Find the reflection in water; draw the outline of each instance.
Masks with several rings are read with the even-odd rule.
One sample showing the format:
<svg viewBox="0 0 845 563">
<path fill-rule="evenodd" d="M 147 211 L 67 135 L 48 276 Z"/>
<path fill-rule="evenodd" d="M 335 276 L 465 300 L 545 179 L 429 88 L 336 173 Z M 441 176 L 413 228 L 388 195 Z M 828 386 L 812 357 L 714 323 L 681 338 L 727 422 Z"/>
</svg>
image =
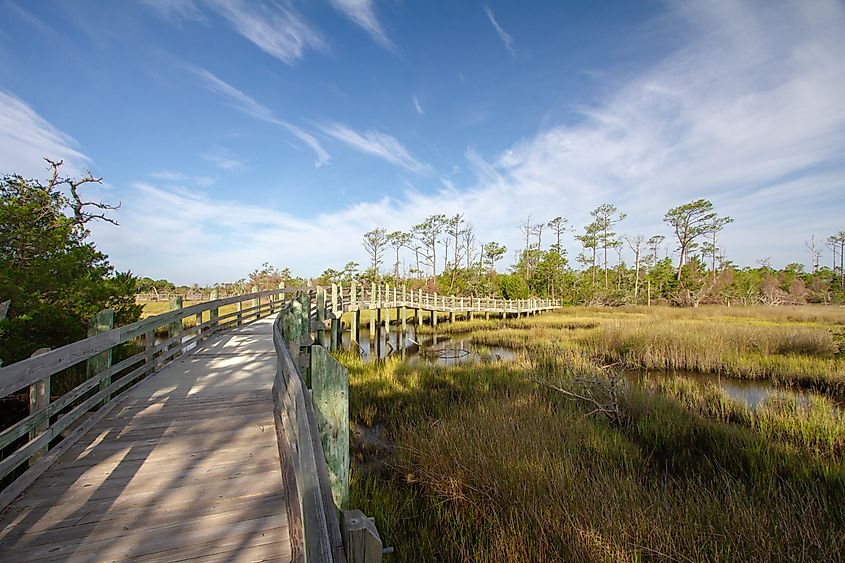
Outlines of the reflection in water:
<svg viewBox="0 0 845 563">
<path fill-rule="evenodd" d="M 460 365 L 514 359 L 515 353 L 508 348 L 481 346 L 474 344 L 467 338 L 456 338 L 450 335 L 425 334 L 417 335 L 415 325 L 409 325 L 404 333 L 397 327 L 392 326 L 389 334 L 382 330 L 376 330 L 376 339 L 371 339 L 370 331 L 366 328 L 361 328 L 358 346 L 362 358 L 366 361 L 376 358 L 399 356 L 413 362 L 424 362 L 439 365 Z M 342 344 L 344 349 L 354 349 L 349 331 L 342 334 Z"/>
<path fill-rule="evenodd" d="M 460 336 L 429 334 L 417 335 L 415 325 L 410 325 L 403 334 L 398 326 L 391 326 L 389 334 L 380 328 L 376 333 L 376 340 L 371 340 L 369 328 L 361 328 L 358 345 L 361 358 L 368 362 L 372 359 L 399 356 L 412 362 L 426 363 L 445 366 L 508 361 L 515 358 L 515 352 L 510 348 L 475 345 L 469 338 Z M 714 374 L 684 371 L 627 370 L 625 377 L 629 383 L 644 383 L 648 380 L 672 379 L 678 377 L 689 378 L 703 387 L 712 382 L 724 389 L 730 398 L 755 408 L 761 405 L 776 392 L 793 395 L 802 403 L 807 400 L 805 392 L 774 386 L 771 381 L 737 379 Z M 346 331 L 342 335 L 343 349 L 352 349 L 350 333 Z"/>
<path fill-rule="evenodd" d="M 729 397 L 735 401 L 744 403 L 753 409 L 761 406 L 775 393 L 788 395 L 796 399 L 799 405 L 806 404 L 808 397 L 814 394 L 814 392 L 774 386 L 772 382 L 767 380 L 749 380 L 726 377 L 722 375 L 679 370 L 675 371 L 661 371 L 634 370 L 626 372 L 626 379 L 630 382 L 640 382 L 644 383 L 648 381 L 670 380 L 679 377 L 690 379 L 702 387 L 712 383 L 724 389 Z M 835 408 L 842 409 L 844 405 L 839 401 L 834 400 Z"/>
</svg>

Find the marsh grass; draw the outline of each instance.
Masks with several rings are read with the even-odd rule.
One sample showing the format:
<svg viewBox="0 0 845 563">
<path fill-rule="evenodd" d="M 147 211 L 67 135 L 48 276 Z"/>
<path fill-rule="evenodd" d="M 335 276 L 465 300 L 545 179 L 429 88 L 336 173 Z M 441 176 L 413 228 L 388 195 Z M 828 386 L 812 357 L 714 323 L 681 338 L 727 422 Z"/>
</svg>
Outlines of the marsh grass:
<svg viewBox="0 0 845 563">
<path fill-rule="evenodd" d="M 598 363 L 622 363 L 626 368 L 671 371 L 678 370 L 722 374 L 738 378 L 771 380 L 778 385 L 812 389 L 840 398 L 845 397 L 845 307 L 801 307 L 777 309 L 758 307 L 703 307 L 696 309 L 625 307 L 612 310 L 580 307 L 565 309 L 541 316 L 517 319 L 463 322 L 438 326 L 438 332 L 467 332 L 471 341 L 478 345 L 507 347 L 533 352 L 550 347 L 563 353 L 577 348 Z"/>
<path fill-rule="evenodd" d="M 632 386 L 624 392 L 624 421 L 616 426 L 604 418 L 588 415 L 588 407 L 527 383 L 517 365 L 492 368 L 409 366 L 396 361 L 366 365 L 349 357 L 352 418 L 366 424 L 384 424 L 395 449 L 386 473 L 374 475 L 353 467 L 352 500 L 376 519 L 387 545 L 396 546 L 396 561 L 634 561 L 658 559 L 683 560 L 834 560 L 845 550 L 845 472 L 840 448 L 825 453 L 806 447 L 794 447 L 802 433 L 781 430 L 801 414 L 801 406 L 773 401 L 773 416 L 765 419 L 770 431 L 734 420 L 746 415 L 718 392 L 700 392 L 682 381 L 676 384 L 678 400 Z M 572 351 L 571 360 L 585 357 Z M 549 364 L 549 376 L 558 366 Z"/>
</svg>

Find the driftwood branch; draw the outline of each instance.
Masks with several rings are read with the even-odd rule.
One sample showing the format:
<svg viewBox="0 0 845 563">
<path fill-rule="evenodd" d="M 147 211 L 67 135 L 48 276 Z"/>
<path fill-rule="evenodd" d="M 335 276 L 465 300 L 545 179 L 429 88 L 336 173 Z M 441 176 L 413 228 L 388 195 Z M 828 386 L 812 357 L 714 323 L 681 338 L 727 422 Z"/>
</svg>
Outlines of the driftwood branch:
<svg viewBox="0 0 845 563">
<path fill-rule="evenodd" d="M 538 378 L 529 373 L 526 377 L 535 384 L 554 390 L 569 399 L 582 401 L 594 407 L 588 414 L 602 413 L 616 423 L 621 421 L 622 415 L 619 403 L 619 387 L 624 381 L 624 369 L 620 361 L 612 364 L 601 366 L 601 370 L 607 373 L 607 379 L 596 377 L 574 377 L 571 381 L 583 389 L 567 388 L 549 381 Z M 596 390 L 604 391 L 606 398 L 596 398 Z"/>
</svg>

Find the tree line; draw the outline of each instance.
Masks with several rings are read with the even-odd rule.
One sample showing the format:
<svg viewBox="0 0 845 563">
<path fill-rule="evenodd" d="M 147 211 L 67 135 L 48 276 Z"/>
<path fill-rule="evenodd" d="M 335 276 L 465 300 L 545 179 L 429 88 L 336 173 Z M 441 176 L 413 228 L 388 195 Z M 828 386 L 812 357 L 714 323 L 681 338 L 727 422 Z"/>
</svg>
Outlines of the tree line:
<svg viewBox="0 0 845 563">
<path fill-rule="evenodd" d="M 462 214 L 434 214 L 405 231 L 389 231 L 381 226 L 364 233 L 362 243 L 368 262 L 362 272 L 356 262 L 349 262 L 342 272 L 328 268 L 317 280 L 325 283 L 357 280 L 367 283 L 385 280 L 443 293 L 511 298 L 542 297 L 559 298 L 569 303 L 614 305 L 660 303 L 695 306 L 704 303 L 771 304 L 842 301 L 845 290 L 845 230 L 825 239 L 834 256 L 830 269 L 818 265 L 821 252 L 812 238 L 809 244 L 813 266 L 808 273 L 798 262 L 776 271 L 764 260 L 756 267 L 741 268 L 728 260 L 719 240 L 722 231 L 735 220 L 718 213 L 711 200 L 699 199 L 668 209 L 663 219 L 671 234 L 619 234 L 619 226 L 627 217 L 614 204 L 604 203 L 590 211 L 591 220 L 578 231 L 562 216 L 536 222 L 529 216 L 519 224 L 523 245 L 516 251 L 515 262 L 502 271 L 497 267 L 509 249 L 496 241 L 480 242 L 470 221 Z M 581 248 L 574 260 L 578 267 L 571 266 L 564 243 L 569 235 Z M 670 259 L 669 245 L 674 245 L 677 261 Z M 633 260 L 625 261 L 626 249 Z"/>
</svg>

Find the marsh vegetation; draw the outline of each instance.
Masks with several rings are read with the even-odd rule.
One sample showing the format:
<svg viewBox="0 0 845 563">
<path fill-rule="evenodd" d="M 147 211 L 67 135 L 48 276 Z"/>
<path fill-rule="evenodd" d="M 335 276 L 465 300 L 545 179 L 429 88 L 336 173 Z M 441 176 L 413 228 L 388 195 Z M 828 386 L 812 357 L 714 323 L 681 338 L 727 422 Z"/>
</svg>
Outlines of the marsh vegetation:
<svg viewBox="0 0 845 563">
<path fill-rule="evenodd" d="M 631 308 L 575 308 L 531 318 L 446 324 L 437 328 L 485 345 L 513 348 L 513 360 L 446 367 L 392 358 L 372 364 L 350 354 L 342 358 L 350 370 L 350 406 L 356 437 L 353 452 L 352 502 L 376 518 L 387 545 L 396 547 L 396 561 L 685 560 L 836 560 L 845 550 L 845 420 L 842 410 L 844 310 L 814 307 L 781 309 L 726 308 Z M 697 382 L 695 374 L 704 372 L 770 381 L 776 390 L 754 407 L 731 397 L 719 384 Z M 685 376 L 625 378 L 614 394 L 619 417 L 604 416 L 591 402 L 574 398 L 567 390 L 603 402 L 610 400 L 608 380 L 620 370 L 685 370 Z"/>
</svg>

